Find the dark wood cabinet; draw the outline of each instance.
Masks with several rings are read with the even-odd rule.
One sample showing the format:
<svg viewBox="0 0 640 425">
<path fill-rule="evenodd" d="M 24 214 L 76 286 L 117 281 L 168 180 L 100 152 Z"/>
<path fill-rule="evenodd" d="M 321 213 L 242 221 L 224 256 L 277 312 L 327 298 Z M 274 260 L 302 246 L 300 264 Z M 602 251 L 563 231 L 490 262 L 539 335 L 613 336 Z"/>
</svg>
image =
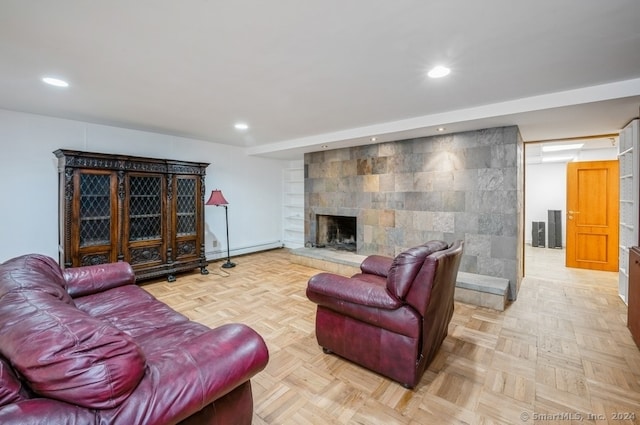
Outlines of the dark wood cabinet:
<svg viewBox="0 0 640 425">
<path fill-rule="evenodd" d="M 204 244 L 204 181 L 207 163 L 201 163 L 86 152 L 59 149 L 54 152 L 58 160 L 59 184 L 59 249 L 61 267 L 71 267 L 120 261 L 128 261 L 134 269 L 138 280 L 167 276 L 169 281 L 175 280 L 175 273 L 200 268 L 201 273 L 207 274 Z"/>
<path fill-rule="evenodd" d="M 640 348 L 640 247 L 635 246 L 629 249 L 629 270 L 628 293 L 627 299 L 628 303 L 628 312 L 627 325 L 637 346 Z"/>
</svg>

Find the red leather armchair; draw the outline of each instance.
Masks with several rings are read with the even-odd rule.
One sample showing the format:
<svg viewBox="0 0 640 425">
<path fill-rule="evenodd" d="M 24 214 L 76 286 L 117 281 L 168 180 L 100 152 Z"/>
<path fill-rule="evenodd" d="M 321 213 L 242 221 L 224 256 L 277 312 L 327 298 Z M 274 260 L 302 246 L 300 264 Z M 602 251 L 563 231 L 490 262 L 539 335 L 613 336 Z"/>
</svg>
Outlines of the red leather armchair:
<svg viewBox="0 0 640 425">
<path fill-rule="evenodd" d="M 153 297 L 135 284 L 135 276 L 130 264 L 122 262 L 61 270 L 52 258 L 40 255 L 25 255 L 0 264 L 0 425 L 44 424 L 68 425 L 89 424 L 157 425 L 186 424 L 251 424 L 253 408 L 250 378 L 265 368 L 268 360 L 268 351 L 263 339 L 252 329 L 242 324 L 228 324 L 212 329 L 189 319 Z"/>
<path fill-rule="evenodd" d="M 447 333 L 449 323 L 453 314 L 455 285 L 464 243 L 458 240 L 449 246 L 443 241 L 431 241 L 425 244 L 408 250 L 393 258 L 376 255 L 369 256 L 361 263 L 361 273 L 348 277 L 327 273 L 320 273 L 309 280 L 306 293 L 308 298 L 317 304 L 316 323 L 316 337 L 325 352 L 332 352 L 411 388 L 417 385 L 426 369 L 437 353 Z"/>
</svg>

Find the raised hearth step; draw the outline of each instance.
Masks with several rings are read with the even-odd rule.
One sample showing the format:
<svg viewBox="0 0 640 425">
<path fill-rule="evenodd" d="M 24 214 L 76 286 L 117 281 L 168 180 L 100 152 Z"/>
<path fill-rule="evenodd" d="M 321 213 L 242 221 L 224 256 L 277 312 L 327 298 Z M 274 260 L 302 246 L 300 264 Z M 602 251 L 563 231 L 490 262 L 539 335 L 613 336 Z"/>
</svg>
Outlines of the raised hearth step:
<svg viewBox="0 0 640 425">
<path fill-rule="evenodd" d="M 461 302 L 502 311 L 506 308 L 507 301 L 508 279 L 458 271 L 454 300 Z M 358 273 L 360 264 L 366 257 L 349 252 L 318 248 L 299 248 L 290 250 L 292 262 L 347 276 Z"/>
</svg>

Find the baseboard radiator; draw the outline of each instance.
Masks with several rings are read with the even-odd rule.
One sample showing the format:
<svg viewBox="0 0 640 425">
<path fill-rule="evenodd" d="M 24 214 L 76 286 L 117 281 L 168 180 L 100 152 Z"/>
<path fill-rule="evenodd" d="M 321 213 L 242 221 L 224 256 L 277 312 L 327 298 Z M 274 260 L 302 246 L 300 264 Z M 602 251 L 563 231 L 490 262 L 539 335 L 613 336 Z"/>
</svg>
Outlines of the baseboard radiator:
<svg viewBox="0 0 640 425">
<path fill-rule="evenodd" d="M 230 249 L 230 256 L 233 257 L 235 256 L 249 254 L 272 249 L 281 248 L 284 246 L 282 241 L 278 240 L 278 241 L 269 242 L 241 247 L 235 247 Z M 225 246 L 224 249 L 220 249 L 212 251 L 205 252 L 205 256 L 208 261 L 213 261 L 227 258 L 227 250 Z"/>
</svg>

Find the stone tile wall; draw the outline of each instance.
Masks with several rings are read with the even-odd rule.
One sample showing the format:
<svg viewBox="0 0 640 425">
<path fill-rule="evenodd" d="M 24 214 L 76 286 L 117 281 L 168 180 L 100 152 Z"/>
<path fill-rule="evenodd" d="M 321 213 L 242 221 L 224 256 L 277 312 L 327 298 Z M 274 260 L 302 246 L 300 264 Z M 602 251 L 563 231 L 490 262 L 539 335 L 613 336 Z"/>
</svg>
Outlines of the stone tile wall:
<svg viewBox="0 0 640 425">
<path fill-rule="evenodd" d="M 460 271 L 506 278 L 510 281 L 509 299 L 515 299 L 523 271 L 523 145 L 517 127 L 502 127 L 475 131 L 391 142 L 305 154 L 305 242 L 315 243 L 316 214 L 355 216 L 357 220 L 357 253 L 362 255 L 377 254 L 394 256 L 406 249 L 433 239 L 453 240 L 460 239 L 466 241 Z"/>
</svg>

